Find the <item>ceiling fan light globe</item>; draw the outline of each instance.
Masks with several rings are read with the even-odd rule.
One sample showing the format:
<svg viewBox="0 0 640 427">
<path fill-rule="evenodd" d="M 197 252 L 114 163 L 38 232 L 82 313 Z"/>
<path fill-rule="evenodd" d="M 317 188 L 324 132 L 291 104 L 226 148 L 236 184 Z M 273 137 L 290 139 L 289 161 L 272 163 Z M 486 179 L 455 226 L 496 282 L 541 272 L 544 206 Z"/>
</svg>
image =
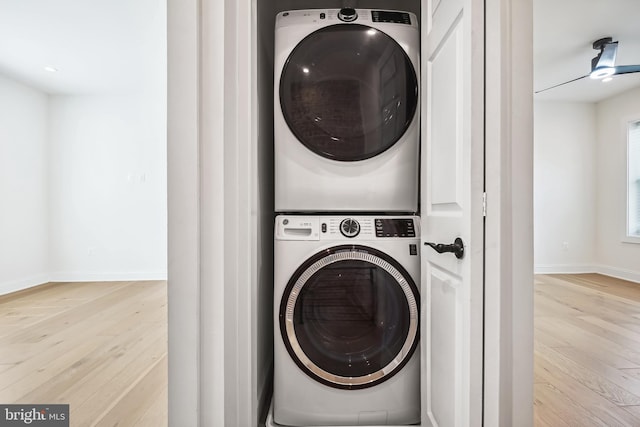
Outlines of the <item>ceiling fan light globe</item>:
<svg viewBox="0 0 640 427">
<path fill-rule="evenodd" d="M 602 68 L 597 68 L 593 70 L 590 74 L 590 78 L 593 79 L 602 79 L 611 76 L 615 73 L 615 67 L 600 67 Z"/>
</svg>

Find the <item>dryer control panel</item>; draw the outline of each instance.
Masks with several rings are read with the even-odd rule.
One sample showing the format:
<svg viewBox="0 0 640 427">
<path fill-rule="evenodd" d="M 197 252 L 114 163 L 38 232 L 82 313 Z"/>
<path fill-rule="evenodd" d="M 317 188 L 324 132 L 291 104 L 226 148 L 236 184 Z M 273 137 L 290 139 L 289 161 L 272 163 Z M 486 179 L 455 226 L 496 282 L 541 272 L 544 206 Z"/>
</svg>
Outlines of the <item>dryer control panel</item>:
<svg viewBox="0 0 640 427">
<path fill-rule="evenodd" d="M 353 23 L 365 25 L 370 25 L 371 23 L 386 24 L 401 24 L 402 27 L 409 26 L 418 28 L 418 21 L 416 15 L 412 12 L 389 10 L 367 9 L 343 8 L 341 9 L 313 9 L 291 10 L 279 12 L 276 16 L 276 29 L 283 27 L 301 25 L 310 25 L 317 24 L 318 28 L 325 26 L 346 23 Z"/>
<path fill-rule="evenodd" d="M 411 21 L 410 14 L 405 12 L 373 10 L 371 13 L 373 22 L 382 22 L 391 23 L 404 24 L 411 25 Z"/>
</svg>

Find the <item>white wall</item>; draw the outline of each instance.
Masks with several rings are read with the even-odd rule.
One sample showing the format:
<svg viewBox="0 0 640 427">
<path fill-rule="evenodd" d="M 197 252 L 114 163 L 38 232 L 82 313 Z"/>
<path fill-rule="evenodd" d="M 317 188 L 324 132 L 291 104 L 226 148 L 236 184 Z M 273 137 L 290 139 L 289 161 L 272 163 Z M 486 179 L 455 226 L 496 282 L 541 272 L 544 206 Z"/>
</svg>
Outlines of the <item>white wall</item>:
<svg viewBox="0 0 640 427">
<path fill-rule="evenodd" d="M 48 269 L 47 194 L 47 148 L 48 102 L 47 95 L 41 92 L 0 76 L 0 294 L 6 293 L 38 284 L 46 281 Z"/>
<path fill-rule="evenodd" d="M 49 226 L 50 230 L 51 281 L 166 279 L 166 139 L 164 94 L 160 91 L 155 95 L 146 94 L 75 96 L 52 96 L 50 103 L 50 172 L 49 176 L 50 206 Z"/>
<path fill-rule="evenodd" d="M 130 60 L 128 68 L 119 67 L 118 82 L 107 82 L 99 87 L 93 86 L 94 95 L 50 95 L 0 76 L 0 294 L 52 281 L 163 279 L 167 277 L 166 134 L 166 64 L 166 2 L 154 1 L 148 3 L 146 18 L 129 42 L 144 47 L 143 52 Z M 71 45 L 66 54 L 80 58 L 84 55 Z M 94 93 L 116 88 L 123 94 Z"/>
<path fill-rule="evenodd" d="M 596 186 L 597 180 L 595 162 L 596 132 L 596 106 L 590 103 L 548 102 L 536 101 L 534 111 L 534 249 L 534 260 L 536 272 L 548 273 L 559 272 L 583 272 L 592 271 L 595 260 L 596 228 Z"/>
<path fill-rule="evenodd" d="M 535 146 L 534 154 L 535 174 L 534 209 L 535 227 L 535 272 L 540 273 L 562 273 L 595 272 L 640 282 L 640 244 L 625 241 L 626 201 L 626 121 L 640 118 L 640 88 L 595 104 L 548 101 L 535 102 Z"/>
<path fill-rule="evenodd" d="M 640 88 L 601 102 L 597 106 L 597 146 L 596 153 L 599 178 L 597 184 L 597 244 L 596 257 L 599 271 L 610 275 L 640 282 L 640 244 L 622 242 L 625 234 L 626 210 L 626 121 L 633 119 L 640 119 Z"/>
<path fill-rule="evenodd" d="M 0 295 L 51 281 L 165 279 L 167 274 L 166 161 L 166 100 L 164 91 L 149 91 L 123 96 L 51 96 L 0 75 L 0 256 Z"/>
</svg>

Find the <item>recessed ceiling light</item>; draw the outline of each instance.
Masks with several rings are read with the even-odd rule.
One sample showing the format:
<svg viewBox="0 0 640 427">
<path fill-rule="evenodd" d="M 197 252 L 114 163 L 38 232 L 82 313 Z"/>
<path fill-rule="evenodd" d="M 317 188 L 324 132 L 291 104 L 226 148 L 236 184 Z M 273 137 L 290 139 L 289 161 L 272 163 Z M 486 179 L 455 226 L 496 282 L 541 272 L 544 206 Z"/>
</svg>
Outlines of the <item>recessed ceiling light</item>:
<svg viewBox="0 0 640 427">
<path fill-rule="evenodd" d="M 58 70 L 57 68 L 50 66 L 45 66 L 44 69 L 45 71 L 52 72 L 57 72 Z"/>
<path fill-rule="evenodd" d="M 605 83 L 612 81 L 614 79 L 611 77 L 607 77 L 603 79 L 602 82 Z"/>
</svg>

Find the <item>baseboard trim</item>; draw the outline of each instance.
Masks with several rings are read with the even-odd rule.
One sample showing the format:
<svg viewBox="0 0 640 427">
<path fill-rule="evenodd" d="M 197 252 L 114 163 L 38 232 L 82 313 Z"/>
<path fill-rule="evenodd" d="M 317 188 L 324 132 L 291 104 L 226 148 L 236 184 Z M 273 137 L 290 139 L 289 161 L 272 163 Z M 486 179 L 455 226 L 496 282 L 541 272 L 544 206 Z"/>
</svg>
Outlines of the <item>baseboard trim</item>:
<svg viewBox="0 0 640 427">
<path fill-rule="evenodd" d="M 612 267 L 599 265 L 595 267 L 597 273 L 629 281 L 637 283 L 640 283 L 640 272 Z"/>
<path fill-rule="evenodd" d="M 585 264 L 565 265 L 560 264 L 556 265 L 534 265 L 534 274 L 576 274 L 593 273 L 597 272 L 596 267 L 592 265 Z"/>
<path fill-rule="evenodd" d="M 596 273 L 633 282 L 640 283 L 640 272 L 636 271 L 601 265 L 578 265 L 538 265 L 534 266 L 534 274 L 573 274 Z"/>
<path fill-rule="evenodd" d="M 110 273 L 90 272 L 57 272 L 50 275 L 50 282 L 73 282 L 96 281 L 135 281 L 158 280 L 167 280 L 167 272 L 114 272 Z"/>
<path fill-rule="evenodd" d="M 50 281 L 50 275 L 45 274 L 38 275 L 23 279 L 6 282 L 0 284 L 0 295 L 4 295 L 27 289 L 41 285 L 46 283 Z"/>
<path fill-rule="evenodd" d="M 0 283 L 0 295 L 4 295 L 35 287 L 50 282 L 90 282 L 103 281 L 107 282 L 114 281 L 136 281 L 167 280 L 167 272 L 136 272 L 114 273 L 99 273 L 77 272 L 58 272 L 49 274 L 42 274 L 23 279 Z"/>
</svg>

